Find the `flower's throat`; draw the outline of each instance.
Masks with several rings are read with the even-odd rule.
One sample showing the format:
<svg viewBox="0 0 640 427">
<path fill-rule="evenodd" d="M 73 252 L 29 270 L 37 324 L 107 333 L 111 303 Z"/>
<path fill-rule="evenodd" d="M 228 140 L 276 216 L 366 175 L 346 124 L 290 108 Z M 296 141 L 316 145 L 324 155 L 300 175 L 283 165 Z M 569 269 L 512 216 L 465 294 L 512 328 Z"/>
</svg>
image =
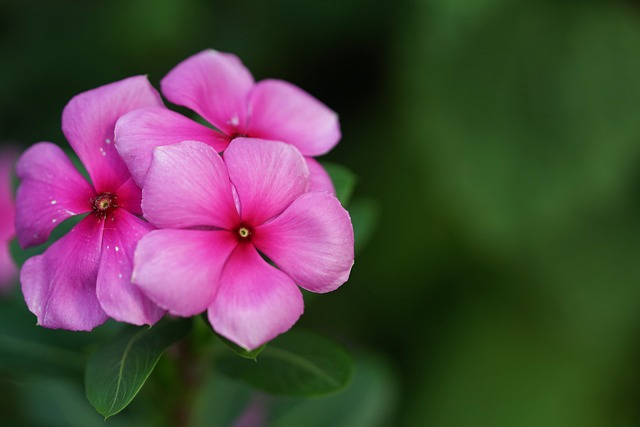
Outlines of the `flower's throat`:
<svg viewBox="0 0 640 427">
<path fill-rule="evenodd" d="M 241 225 L 235 230 L 236 232 L 236 238 L 241 242 L 249 242 L 253 233 L 253 232 L 252 228 L 245 225 Z"/>
<path fill-rule="evenodd" d="M 91 199 L 91 203 L 93 212 L 98 218 L 105 219 L 113 214 L 114 211 L 119 207 L 117 195 L 109 192 L 104 192 L 94 197 L 96 198 Z"/>
<path fill-rule="evenodd" d="M 244 138 L 249 136 L 248 135 L 243 133 L 237 132 L 233 132 L 229 135 L 229 139 L 232 140 L 236 138 L 240 138 L 240 137 Z"/>
</svg>

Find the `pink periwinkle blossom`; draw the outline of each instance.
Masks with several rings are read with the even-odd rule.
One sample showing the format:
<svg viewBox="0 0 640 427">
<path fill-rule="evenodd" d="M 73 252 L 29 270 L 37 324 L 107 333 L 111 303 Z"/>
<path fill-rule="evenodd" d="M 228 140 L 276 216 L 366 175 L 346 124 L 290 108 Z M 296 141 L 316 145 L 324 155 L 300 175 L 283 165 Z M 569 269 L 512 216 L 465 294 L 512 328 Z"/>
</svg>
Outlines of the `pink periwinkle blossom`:
<svg viewBox="0 0 640 427">
<path fill-rule="evenodd" d="M 69 143 L 86 168 L 91 180 L 91 184 L 81 175 L 63 151 L 57 145 L 47 142 L 36 143 L 19 158 L 16 169 L 21 182 L 16 195 L 17 218 L 16 225 L 18 241 L 23 248 L 45 243 L 54 228 L 69 217 L 87 214 L 70 232 L 55 242 L 42 254 L 28 259 L 19 274 L 23 293 L 29 309 L 37 316 L 38 324 L 45 327 L 75 330 L 90 330 L 110 318 L 134 324 L 154 324 L 164 312 L 149 300 L 130 280 L 134 248 L 138 240 L 153 228 L 141 218 L 141 193 L 114 147 L 114 128 L 116 120 L 125 113 L 138 108 L 163 105 L 160 97 L 144 76 L 135 76 L 76 95 L 65 107 L 62 117 L 62 129 Z"/>
<path fill-rule="evenodd" d="M 9 148 L 0 149 L 0 292 L 5 293 L 16 281 L 18 274 L 17 268 L 10 254 L 9 248 L 9 244 L 15 235 L 15 206 L 13 197 L 12 184 L 13 167 L 17 156 L 17 151 Z"/>
<path fill-rule="evenodd" d="M 205 142 L 221 153 L 235 137 L 247 137 L 280 141 L 294 145 L 304 155 L 311 174 L 311 190 L 322 190 L 334 193 L 333 183 L 323 168 L 313 157 L 328 153 L 342 138 L 337 114 L 315 98 L 295 85 L 280 80 L 268 79 L 256 83 L 251 73 L 235 55 L 211 50 L 205 50 L 183 61 L 167 74 L 161 82 L 162 93 L 172 103 L 189 108 L 197 113 L 219 131 L 212 129 L 165 108 L 153 108 L 136 111 L 126 115 L 118 123 L 116 129 L 117 148 L 130 169 L 135 181 L 142 186 L 152 158 L 152 148 L 189 140 Z"/>
<path fill-rule="evenodd" d="M 316 294 L 333 291 L 347 281 L 354 259 L 354 237 L 350 216 L 334 195 L 324 192 L 309 192 L 309 172 L 306 160 L 295 147 L 286 143 L 249 138 L 236 138 L 227 146 L 222 158 L 212 147 L 201 142 L 187 141 L 155 148 L 142 193 L 142 207 L 145 217 L 159 229 L 150 232 L 141 239 L 135 252 L 132 280 L 156 303 L 174 315 L 188 317 L 207 311 L 209 321 L 216 332 L 247 349 L 254 349 L 289 329 L 303 313 L 303 297 L 298 285 Z"/>
</svg>

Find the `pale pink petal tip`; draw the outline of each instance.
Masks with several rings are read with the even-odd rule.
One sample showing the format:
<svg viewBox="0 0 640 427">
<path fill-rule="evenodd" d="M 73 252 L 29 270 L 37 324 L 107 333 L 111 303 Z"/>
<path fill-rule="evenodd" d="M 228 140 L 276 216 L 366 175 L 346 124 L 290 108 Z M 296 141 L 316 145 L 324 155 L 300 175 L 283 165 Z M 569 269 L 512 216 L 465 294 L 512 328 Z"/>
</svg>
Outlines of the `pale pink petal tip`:
<svg viewBox="0 0 640 427">
<path fill-rule="evenodd" d="M 315 98 L 297 86 L 281 80 L 264 80 L 256 84 L 250 95 L 249 106 L 251 113 L 251 118 L 247 134 L 256 137 L 282 141 L 294 145 L 306 156 L 317 156 L 327 153 L 339 142 L 341 135 L 339 122 L 337 114 Z"/>
<path fill-rule="evenodd" d="M 208 311 L 208 318 L 216 332 L 248 350 L 256 348 L 290 329 L 303 313 L 303 300 L 301 292 L 290 277 L 265 262 L 252 245 L 247 244 L 238 246 L 229 259 L 225 267 L 218 292 Z"/>
<path fill-rule="evenodd" d="M 257 228 L 255 232 L 254 245 L 280 268 L 292 277 L 298 285 L 312 292 L 323 293 L 335 290 L 348 280 L 354 261 L 354 234 L 349 214 L 341 205 L 336 197 L 324 192 L 309 192 L 298 198 L 279 216 Z"/>
</svg>

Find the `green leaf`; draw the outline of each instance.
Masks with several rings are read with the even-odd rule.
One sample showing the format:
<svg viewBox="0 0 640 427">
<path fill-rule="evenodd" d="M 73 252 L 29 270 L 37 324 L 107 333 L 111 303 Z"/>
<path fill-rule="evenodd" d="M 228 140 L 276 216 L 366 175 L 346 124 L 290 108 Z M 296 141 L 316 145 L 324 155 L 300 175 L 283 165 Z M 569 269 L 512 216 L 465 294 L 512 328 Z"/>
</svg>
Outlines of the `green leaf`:
<svg viewBox="0 0 640 427">
<path fill-rule="evenodd" d="M 200 325 L 204 328 L 209 332 L 213 333 L 227 348 L 243 358 L 250 359 L 255 361 L 257 357 L 267 345 L 265 344 L 257 348 L 250 351 L 243 348 L 219 334 L 214 330 L 210 323 L 208 319 L 207 313 L 206 312 L 197 318 L 202 322 L 199 322 L 195 325 Z"/>
<path fill-rule="evenodd" d="M 30 426 L 49 427 L 58 427 L 62 426 L 73 427 L 104 427 L 106 422 L 88 405 L 82 389 L 81 383 L 60 378 L 39 378 L 19 385 L 15 391 L 20 399 L 19 409 L 22 414 L 21 418 Z M 120 418 L 109 422 L 108 427 L 143 426 L 140 422 L 131 423 L 128 418 Z"/>
<path fill-rule="evenodd" d="M 238 355 L 246 359 L 250 359 L 251 360 L 256 361 L 259 354 L 263 351 L 267 344 L 265 344 L 257 348 L 250 351 L 243 348 L 222 336 L 218 334 L 214 332 L 214 333 L 219 340 L 224 343 L 227 347 Z"/>
<path fill-rule="evenodd" d="M 270 410 L 270 427 L 322 427 L 326 426 L 337 427 L 379 427 L 393 425 L 392 419 L 396 406 L 399 402 L 400 389 L 397 374 L 390 364 L 376 355 L 370 354 L 365 354 L 355 358 L 356 368 L 352 383 L 347 390 L 337 394 L 313 399 L 302 398 L 282 398 L 275 400 Z"/>
<path fill-rule="evenodd" d="M 321 395 L 338 391 L 346 387 L 351 379 L 353 367 L 351 358 L 344 347 L 326 338 L 306 332 L 290 332 L 273 340 L 262 352 L 259 359 L 253 362 L 230 356 L 222 356 L 218 361 L 218 367 L 220 371 L 233 378 L 241 380 L 261 390 L 278 395 L 301 396 Z"/>
<path fill-rule="evenodd" d="M 345 167 L 337 164 L 323 162 L 322 165 L 330 176 L 336 191 L 336 195 L 342 204 L 346 206 L 350 199 L 356 184 L 357 178 L 355 174 Z"/>
<path fill-rule="evenodd" d="M 92 342 L 94 334 L 47 329 L 36 325 L 36 319 L 26 308 L 23 301 L 17 300 L 22 296 L 16 294 L 14 300 L 3 300 L 0 304 L 0 373 L 12 376 L 34 376 L 38 375 L 76 377 L 81 377 L 86 360 L 82 349 Z"/>
<path fill-rule="evenodd" d="M 350 204 L 349 211 L 354 229 L 355 239 L 355 249 L 357 253 L 368 243 L 375 233 L 377 229 L 380 215 L 380 206 L 376 199 L 368 197 L 359 197 Z"/>
<path fill-rule="evenodd" d="M 190 410 L 190 420 L 189 427 L 226 427 L 234 425 L 234 421 L 242 414 L 248 404 L 250 404 L 251 398 L 254 393 L 252 389 L 245 384 L 215 373 L 210 372 L 206 372 L 202 379 L 202 386 L 196 395 L 193 400 L 193 404 Z"/>
<path fill-rule="evenodd" d="M 130 403 L 145 383 L 165 349 L 182 338 L 189 332 L 191 324 L 190 319 L 166 319 L 151 327 L 127 327 L 112 341 L 97 349 L 89 358 L 85 374 L 85 382 L 87 398 L 99 413 L 107 418 L 118 413 Z"/>
</svg>

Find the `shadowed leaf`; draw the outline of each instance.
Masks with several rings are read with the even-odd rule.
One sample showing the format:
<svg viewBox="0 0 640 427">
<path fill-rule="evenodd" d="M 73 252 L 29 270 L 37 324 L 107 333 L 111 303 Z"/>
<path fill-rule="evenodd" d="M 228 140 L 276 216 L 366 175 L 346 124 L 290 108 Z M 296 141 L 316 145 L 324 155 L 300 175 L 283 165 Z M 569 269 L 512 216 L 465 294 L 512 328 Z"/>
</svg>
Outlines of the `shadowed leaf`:
<svg viewBox="0 0 640 427">
<path fill-rule="evenodd" d="M 145 383 L 165 349 L 182 338 L 189 332 L 191 324 L 190 319 L 166 319 L 151 327 L 129 327 L 124 330 L 113 340 L 100 347 L 90 356 L 85 373 L 85 383 L 87 397 L 96 410 L 105 417 L 109 417 L 118 413 L 130 403 Z"/>
<path fill-rule="evenodd" d="M 231 377 L 244 381 L 256 388 L 277 395 L 306 396 L 327 394 L 343 389 L 350 382 L 353 370 L 351 357 L 342 346 L 326 338 L 306 332 L 289 332 L 271 341 L 262 352 L 259 359 L 253 362 L 229 356 L 222 356 L 218 363 L 218 368 L 224 373 Z"/>
</svg>

